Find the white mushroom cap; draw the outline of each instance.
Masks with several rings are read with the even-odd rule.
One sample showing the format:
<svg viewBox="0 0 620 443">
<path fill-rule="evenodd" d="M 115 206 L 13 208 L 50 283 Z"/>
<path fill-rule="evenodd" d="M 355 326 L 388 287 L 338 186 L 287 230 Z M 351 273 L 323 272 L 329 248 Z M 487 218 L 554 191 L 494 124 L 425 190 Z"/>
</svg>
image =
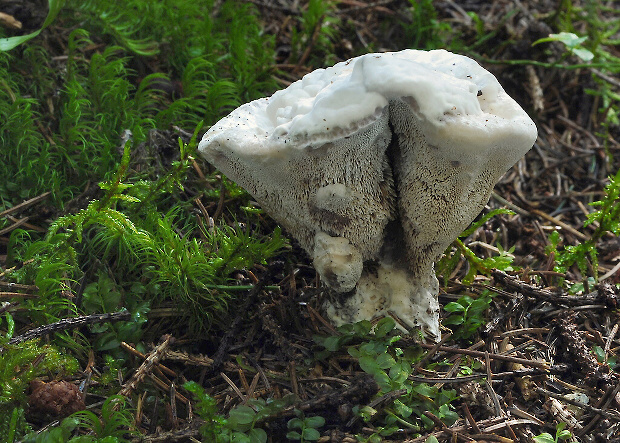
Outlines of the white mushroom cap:
<svg viewBox="0 0 620 443">
<path fill-rule="evenodd" d="M 515 101 L 506 94 L 494 76 L 471 59 L 442 50 L 428 51 L 407 50 L 398 52 L 365 55 L 311 73 L 272 96 L 243 105 L 213 126 L 200 141 L 199 151 L 230 178 L 242 186 L 310 253 L 322 278 L 334 291 L 345 293 L 357 287 L 357 295 L 339 306 L 347 312 L 331 313 L 331 318 L 353 321 L 367 317 L 371 311 L 379 315 L 407 304 L 418 304 L 425 309 L 411 309 L 407 324 L 427 326 L 438 333 L 437 300 L 419 300 L 437 295 L 432 263 L 482 209 L 494 184 L 534 143 L 537 133 L 534 123 Z M 398 272 L 398 280 L 424 286 L 423 290 L 405 291 L 402 284 L 389 290 L 392 295 L 373 308 L 356 309 L 360 300 L 375 300 L 380 281 L 359 265 L 370 261 L 381 266 L 381 282 Z M 428 318 L 421 318 L 421 311 L 428 312 Z"/>
<path fill-rule="evenodd" d="M 457 123 L 466 132 L 458 135 L 473 140 L 471 147 L 481 146 L 477 141 L 480 136 L 476 131 L 491 132 L 505 126 L 506 122 L 514 119 L 515 123 L 528 125 L 530 134 L 535 134 L 535 125 L 514 101 L 506 95 L 494 76 L 471 59 L 442 50 L 429 51 L 406 50 L 399 52 L 369 54 L 346 61 L 326 69 L 318 69 L 270 97 L 243 105 L 213 127 L 205 136 L 202 145 L 215 141 L 224 137 L 246 155 L 272 155 L 286 147 L 291 150 L 290 142 L 298 140 L 307 142 L 292 147 L 302 148 L 308 144 L 320 143 L 357 130 L 363 122 L 369 123 L 375 120 L 378 109 L 385 108 L 391 99 L 410 97 L 417 103 L 419 116 L 437 128 L 439 136 L 448 134 L 443 131 Z"/>
</svg>

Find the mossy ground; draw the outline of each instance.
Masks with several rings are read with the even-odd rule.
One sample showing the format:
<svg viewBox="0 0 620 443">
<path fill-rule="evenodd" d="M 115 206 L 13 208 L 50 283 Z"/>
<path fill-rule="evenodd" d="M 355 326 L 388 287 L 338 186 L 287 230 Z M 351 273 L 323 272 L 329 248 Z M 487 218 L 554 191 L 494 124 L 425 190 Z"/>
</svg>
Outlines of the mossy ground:
<svg viewBox="0 0 620 443">
<path fill-rule="evenodd" d="M 425 441 L 457 439 L 456 434 L 480 440 L 525 441 L 564 422 L 583 441 L 618 441 L 617 362 L 620 177 L 610 181 L 620 168 L 619 122 L 620 18 L 613 2 L 470 2 L 314 0 L 294 1 L 94 1 L 66 1 L 56 18 L 35 38 L 0 55 L 0 332 L 0 435 L 17 442 L 62 417 L 40 413 L 28 400 L 30 381 L 70 380 L 84 391 L 88 410 L 26 441 L 124 441 L 143 435 L 144 441 Z M 208 127 L 238 105 L 281 89 L 311 70 L 367 52 L 406 49 L 445 48 L 471 56 L 495 74 L 505 88 L 534 118 L 540 131 L 536 145 L 498 184 L 486 212 L 506 205 L 515 213 L 482 218 L 448 251 L 440 266 L 446 333 L 444 347 L 429 351 L 411 338 L 398 336 L 388 320 L 377 324 L 373 335 L 365 322 L 336 332 L 320 317 L 321 289 L 307 256 L 240 189 L 195 155 L 196 140 Z M 36 31 L 45 20 L 46 2 L 0 2 L 0 11 L 20 21 L 22 29 L 0 28 L 5 37 Z M 595 409 L 571 405 L 565 394 L 581 392 Z M 99 314 L 118 312 L 122 321 L 100 322 Z"/>
</svg>

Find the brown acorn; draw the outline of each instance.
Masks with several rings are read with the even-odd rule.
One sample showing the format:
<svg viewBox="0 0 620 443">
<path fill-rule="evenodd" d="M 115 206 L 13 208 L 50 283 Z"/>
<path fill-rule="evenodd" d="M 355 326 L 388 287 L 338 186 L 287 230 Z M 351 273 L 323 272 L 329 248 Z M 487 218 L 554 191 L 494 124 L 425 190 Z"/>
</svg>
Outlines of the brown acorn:
<svg viewBox="0 0 620 443">
<path fill-rule="evenodd" d="M 40 380 L 33 380 L 30 385 L 30 394 L 29 398 L 30 414 L 43 417 L 48 416 L 55 418 L 63 418 L 75 412 L 86 409 L 82 394 L 77 386 L 66 381 L 51 381 L 47 383 Z"/>
</svg>

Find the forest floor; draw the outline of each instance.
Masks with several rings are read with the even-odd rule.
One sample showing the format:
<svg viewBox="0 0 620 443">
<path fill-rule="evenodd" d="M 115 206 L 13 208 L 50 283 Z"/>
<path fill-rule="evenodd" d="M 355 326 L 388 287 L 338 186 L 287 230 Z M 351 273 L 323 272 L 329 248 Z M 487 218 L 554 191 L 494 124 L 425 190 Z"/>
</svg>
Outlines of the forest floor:
<svg viewBox="0 0 620 443">
<path fill-rule="evenodd" d="M 550 232 L 560 232 L 565 245 L 576 245 L 588 239 L 596 227 L 582 225 L 593 208 L 588 204 L 602 198 L 609 177 L 620 168 L 619 132 L 602 132 L 601 99 L 586 92 L 593 83 L 592 68 L 573 69 L 504 63 L 499 60 L 543 60 L 543 49 L 531 43 L 550 34 L 549 26 L 540 18 L 555 14 L 556 2 L 509 2 L 434 2 L 440 18 L 465 36 L 475 33 L 476 22 L 465 11 L 475 13 L 485 29 L 494 31 L 494 39 L 505 40 L 479 62 L 496 75 L 507 91 L 534 117 L 540 135 L 532 150 L 501 179 L 489 203 L 490 208 L 506 206 L 516 213 L 492 218 L 466 239 L 479 257 L 496 254 L 497 243 L 512 254 L 519 271 L 507 273 L 497 271 L 466 286 L 461 283 L 467 266 L 454 270 L 440 293 L 441 304 L 453 302 L 465 294 L 479 294 L 488 289 L 494 293 L 477 341 L 471 346 L 452 340 L 447 330 L 440 345 L 431 347 L 424 359 L 444 363 L 434 372 L 416 365 L 415 379 L 456 390 L 460 399 L 455 403 L 461 419 L 450 428 L 439 426 L 421 437 L 411 437 L 418 432 L 405 427 L 383 441 L 426 441 L 430 433 L 442 441 L 525 441 L 545 430 L 555 436 L 554 424 L 564 422 L 579 441 L 620 441 L 620 378 L 614 368 L 620 346 L 618 304 L 620 276 L 620 238 L 608 233 L 596 244 L 599 252 L 599 281 L 585 288 L 576 265 L 562 273 L 554 271 L 554 258 L 549 252 Z M 244 354 L 262 371 L 254 390 L 281 390 L 266 374 L 280 374 L 291 383 L 284 388 L 300 396 L 304 413 L 328 417 L 328 431 L 322 441 L 356 441 L 352 434 L 373 435 L 378 430 L 352 417 L 350 407 L 358 402 L 379 409 L 400 394 L 392 392 L 373 399 L 377 386 L 358 382 L 365 375 L 346 352 L 336 353 L 301 379 L 295 379 L 295 369 L 312 355 L 312 335 L 335 333 L 318 314 L 320 297 L 309 297 L 319 292 L 307 261 L 276 283 L 288 288 L 281 294 L 258 293 L 252 321 L 239 325 L 228 348 L 227 372 L 244 369 L 235 362 L 234 356 Z M 391 1 L 365 2 L 346 0 L 339 3 L 341 23 L 352 24 L 357 33 L 337 44 L 338 59 L 348 59 L 360 44 L 370 45 L 377 51 L 398 50 L 390 44 L 394 37 L 382 24 L 397 15 L 406 2 Z M 265 19 L 267 32 L 277 34 L 280 45 L 287 46 L 289 2 L 255 2 Z M 480 363 L 476 373 L 487 374 L 484 383 L 473 382 L 458 369 L 466 360 Z M 303 58 L 295 65 L 282 64 L 281 69 L 289 74 L 280 81 L 284 85 L 305 72 Z M 231 396 L 231 383 L 219 378 L 219 396 Z M 551 49 L 559 57 L 564 48 L 559 44 Z M 407 338 L 401 338 L 395 345 L 408 347 Z M 617 78 L 607 79 L 615 89 L 620 85 Z M 519 357 L 518 362 L 500 356 Z"/>
<path fill-rule="evenodd" d="M 320 437 L 308 432 L 306 441 L 339 442 L 376 441 L 395 442 L 460 441 L 525 442 L 546 431 L 555 437 L 557 423 L 565 423 L 574 442 L 620 442 L 620 375 L 615 369 L 620 346 L 620 238 L 608 232 L 597 237 L 598 270 L 589 258 L 581 270 L 576 263 L 559 272 L 556 260 L 566 246 L 584 244 L 597 232 L 596 222 L 583 227 L 588 215 L 597 209 L 589 204 L 603 198 L 610 179 L 620 168 L 620 131 L 611 118 L 609 96 L 588 92 L 603 89 L 619 92 L 620 81 L 600 68 L 583 62 L 560 42 L 531 45 L 553 32 L 547 22 L 556 13 L 557 1 L 434 1 L 438 23 L 424 23 L 429 33 L 441 33 L 449 26 L 449 34 L 471 42 L 482 32 L 496 43 L 480 54 L 479 63 L 495 75 L 506 90 L 533 118 L 540 134 L 534 146 L 497 184 L 486 211 L 506 206 L 514 213 L 496 215 L 463 240 L 479 258 L 495 257 L 502 250 L 513 258 L 511 268 L 476 275 L 472 283 L 463 283 L 472 264 L 462 257 L 441 280 L 440 305 L 463 305 L 462 322 L 445 326 L 440 344 L 420 343 L 406 335 L 373 338 L 363 330 L 338 331 L 320 314 L 324 295 L 308 256 L 296 245 L 267 263 L 239 273 L 238 282 L 255 286 L 232 312 L 230 326 L 199 342 L 177 329 L 163 330 L 155 316 L 148 325 L 149 337 L 170 334 L 148 354 L 148 361 L 129 344 L 124 345 L 143 374 L 172 395 L 163 407 L 166 420 L 156 419 L 158 412 L 137 409 L 135 421 L 144 434 L 139 441 L 194 441 L 201 438 L 199 427 L 204 422 L 191 414 L 197 409 L 189 393 L 180 388 L 179 380 L 194 379 L 217 401 L 222 415 L 252 399 L 264 399 L 264 403 L 250 403 L 257 414 L 252 425 L 264 429 L 272 442 L 287 441 L 285 434 L 302 426 L 316 427 Z M 277 82 L 283 88 L 313 69 L 325 25 L 340 37 L 333 47 L 332 61 L 346 60 L 367 49 L 377 52 L 403 49 L 391 43 L 404 38 L 387 24 L 400 20 L 419 27 L 405 11 L 411 3 L 400 0 L 371 1 L 340 0 L 332 16 L 338 19 L 320 23 L 300 58 L 289 61 L 295 19 L 307 2 L 292 0 L 251 0 L 259 12 L 266 33 L 276 36 Z M 392 359 L 383 369 L 390 371 L 402 355 L 416 354 L 416 362 L 401 388 L 387 391 L 376 381 L 382 371 L 363 370 L 357 358 L 389 354 Z M 210 213 L 235 212 L 221 200 L 218 208 L 207 208 Z M 289 393 L 296 399 L 270 407 L 268 399 L 286 399 Z M 407 421 L 407 408 L 426 417 L 422 419 Z M 604 9 L 597 19 L 619 20 Z M 324 424 L 302 421 L 315 416 L 323 417 Z M 615 57 L 620 57 L 619 48 L 605 48 Z M 481 310 L 471 302 L 484 299 Z M 589 26 L 585 18 L 576 28 Z M 330 343 L 318 337 L 336 337 Z M 195 166 L 208 171 L 206 162 Z M 279 285 L 280 292 L 265 288 Z M 452 315 L 442 309 L 444 319 Z"/>
</svg>

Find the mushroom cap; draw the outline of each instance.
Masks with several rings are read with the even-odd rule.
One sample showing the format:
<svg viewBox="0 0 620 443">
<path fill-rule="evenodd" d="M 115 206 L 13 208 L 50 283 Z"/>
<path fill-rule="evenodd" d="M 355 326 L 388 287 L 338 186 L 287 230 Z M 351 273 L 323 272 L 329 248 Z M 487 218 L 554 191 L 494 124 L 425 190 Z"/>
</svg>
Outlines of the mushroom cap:
<svg viewBox="0 0 620 443">
<path fill-rule="evenodd" d="M 205 135 L 198 148 L 209 158 L 209 144 L 222 143 L 239 155 L 266 157 L 281 155 L 287 151 L 315 145 L 346 136 L 375 121 L 391 99 L 410 97 L 417 104 L 419 117 L 433 128 L 438 139 L 448 137 L 459 138 L 461 151 L 478 150 L 494 137 L 502 137 L 508 131 L 535 139 L 537 129 L 525 112 L 505 93 L 495 77 L 472 59 L 443 50 L 424 51 L 405 50 L 398 52 L 368 54 L 342 62 L 325 69 L 317 69 L 270 97 L 257 100 L 240 107 L 214 125 Z"/>
</svg>

